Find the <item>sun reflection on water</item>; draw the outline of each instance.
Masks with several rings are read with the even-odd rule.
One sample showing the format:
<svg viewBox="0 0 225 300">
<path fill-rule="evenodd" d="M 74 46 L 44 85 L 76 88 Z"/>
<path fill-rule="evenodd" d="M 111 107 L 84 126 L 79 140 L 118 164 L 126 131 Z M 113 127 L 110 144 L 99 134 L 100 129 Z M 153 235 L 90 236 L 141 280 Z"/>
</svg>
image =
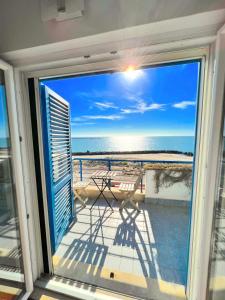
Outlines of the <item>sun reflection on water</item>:
<svg viewBox="0 0 225 300">
<path fill-rule="evenodd" d="M 147 144 L 149 144 L 144 136 L 132 136 L 126 135 L 128 136 L 116 136 L 110 137 L 110 146 L 116 150 L 113 151 L 142 151 L 146 149 L 147 149 Z"/>
</svg>

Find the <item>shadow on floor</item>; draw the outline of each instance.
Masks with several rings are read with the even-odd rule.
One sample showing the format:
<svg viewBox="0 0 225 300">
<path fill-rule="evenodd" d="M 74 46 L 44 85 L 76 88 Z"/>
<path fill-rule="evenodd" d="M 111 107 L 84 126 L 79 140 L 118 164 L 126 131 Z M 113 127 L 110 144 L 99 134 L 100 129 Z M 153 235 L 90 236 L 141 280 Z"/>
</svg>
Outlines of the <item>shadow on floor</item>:
<svg viewBox="0 0 225 300">
<path fill-rule="evenodd" d="M 150 220 L 154 239 L 154 244 L 153 246 L 157 255 L 157 266 L 158 272 L 157 276 L 166 281 L 185 285 L 186 281 L 188 264 L 189 233 L 189 228 L 190 208 L 186 207 L 173 207 L 169 206 L 161 207 L 154 204 L 149 207 L 151 208 L 145 211 L 144 212 L 145 221 Z"/>
<path fill-rule="evenodd" d="M 153 255 L 150 255 L 149 251 L 146 246 L 146 242 L 142 236 L 142 232 L 141 231 L 136 223 L 136 219 L 139 214 L 139 212 L 135 210 L 128 211 L 128 209 L 126 208 L 119 212 L 121 217 L 122 222 L 118 226 L 114 242 L 113 244 L 134 249 L 136 251 L 143 273 L 144 277 L 149 277 L 156 278 L 157 276 L 154 263 L 150 257 Z M 145 262 L 149 263 L 148 264 L 149 270 L 147 268 Z M 149 246 L 150 250 L 151 252 L 151 248 Z M 147 242 L 150 243 L 150 240 Z"/>
<path fill-rule="evenodd" d="M 187 208 L 181 207 L 170 207 L 154 204 L 141 204 L 141 213 L 128 207 L 119 212 L 119 203 L 113 203 L 114 213 L 103 200 L 99 200 L 92 210 L 88 209 L 92 204 L 88 204 L 86 208 L 79 208 L 77 215 L 77 221 L 70 229 L 63 239 L 53 258 L 54 270 L 54 274 L 70 279 L 76 280 L 87 283 L 92 285 L 91 290 L 95 291 L 96 287 L 100 286 L 110 289 L 148 299 L 153 296 L 157 299 L 166 299 L 178 290 L 181 296 L 180 298 L 175 296 L 168 299 L 185 299 L 185 290 L 184 286 L 186 278 L 188 245 L 188 232 L 189 216 Z"/>
</svg>

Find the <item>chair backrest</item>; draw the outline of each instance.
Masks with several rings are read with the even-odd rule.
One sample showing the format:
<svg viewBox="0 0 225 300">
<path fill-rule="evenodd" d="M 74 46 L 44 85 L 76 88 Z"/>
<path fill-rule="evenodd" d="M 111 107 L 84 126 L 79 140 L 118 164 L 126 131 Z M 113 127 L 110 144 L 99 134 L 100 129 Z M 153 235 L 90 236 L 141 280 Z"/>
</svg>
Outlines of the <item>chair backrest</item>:
<svg viewBox="0 0 225 300">
<path fill-rule="evenodd" d="M 135 183 L 135 190 L 137 190 L 140 184 L 143 177 L 143 170 L 141 169 L 137 179 Z"/>
</svg>

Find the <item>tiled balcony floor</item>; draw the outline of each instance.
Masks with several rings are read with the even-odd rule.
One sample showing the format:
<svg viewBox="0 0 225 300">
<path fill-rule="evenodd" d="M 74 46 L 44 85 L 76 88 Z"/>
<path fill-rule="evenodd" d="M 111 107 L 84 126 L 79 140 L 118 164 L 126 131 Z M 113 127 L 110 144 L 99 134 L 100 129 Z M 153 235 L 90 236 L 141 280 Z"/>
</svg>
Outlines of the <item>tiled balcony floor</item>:
<svg viewBox="0 0 225 300">
<path fill-rule="evenodd" d="M 123 293 L 147 299 L 185 299 L 184 289 L 187 266 L 188 240 L 188 217 L 189 211 L 187 207 L 166 206 L 154 204 L 140 204 L 141 212 L 139 213 L 130 208 L 119 211 L 119 204 L 113 202 L 114 212 L 107 206 L 104 200 L 99 200 L 92 210 L 89 209 L 92 201 L 90 201 L 86 208 L 76 207 L 77 213 L 77 220 L 71 227 L 69 231 L 64 237 L 53 258 L 54 270 L 55 274 L 72 279 L 92 284 L 92 285 L 114 290 Z"/>
</svg>

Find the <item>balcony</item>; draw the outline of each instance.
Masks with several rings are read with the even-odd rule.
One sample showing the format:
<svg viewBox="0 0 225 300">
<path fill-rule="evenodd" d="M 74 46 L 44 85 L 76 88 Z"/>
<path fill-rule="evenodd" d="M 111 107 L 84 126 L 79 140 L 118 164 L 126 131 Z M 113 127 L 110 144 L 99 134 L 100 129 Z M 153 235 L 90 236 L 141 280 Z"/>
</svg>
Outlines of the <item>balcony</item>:
<svg viewBox="0 0 225 300">
<path fill-rule="evenodd" d="M 125 175 L 112 181 L 112 189 L 118 201 L 111 198 L 109 191 L 104 194 L 109 200 L 113 208 L 113 212 L 102 197 L 98 200 L 90 211 L 91 205 L 99 192 L 93 182 L 88 185 L 87 192 L 89 199 L 85 208 L 75 200 L 75 209 L 76 219 L 63 239 L 53 258 L 54 274 L 89 284 L 91 284 L 91 290 L 95 290 L 99 287 L 110 289 L 117 292 L 147 299 L 186 299 L 185 290 L 188 262 L 189 232 L 192 173 L 192 161 L 158 161 L 126 160 L 87 158 L 79 158 L 73 160 L 75 180 L 89 180 L 95 170 L 122 170 Z M 118 189 L 121 180 L 127 181 L 131 172 L 141 167 L 145 170 L 143 178 L 134 197 L 139 203 L 140 213 L 127 205 L 123 210 L 119 210 L 122 199 L 121 193 Z"/>
</svg>

